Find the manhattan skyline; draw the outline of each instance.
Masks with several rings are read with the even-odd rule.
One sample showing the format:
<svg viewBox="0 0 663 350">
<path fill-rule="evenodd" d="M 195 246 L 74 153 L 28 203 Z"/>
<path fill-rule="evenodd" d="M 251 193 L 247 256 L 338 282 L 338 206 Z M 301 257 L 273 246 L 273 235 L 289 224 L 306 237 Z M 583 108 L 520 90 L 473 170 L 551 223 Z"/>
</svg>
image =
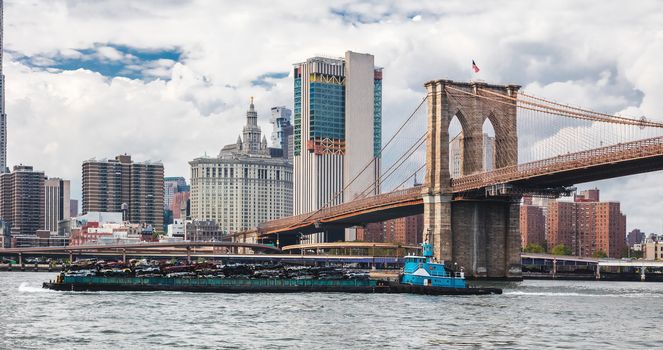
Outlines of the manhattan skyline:
<svg viewBox="0 0 663 350">
<path fill-rule="evenodd" d="M 72 198 L 80 198 L 81 163 L 88 158 L 110 158 L 125 151 L 138 160 L 163 160 L 167 176 L 189 176 L 188 160 L 205 154 L 216 155 L 224 144 L 232 143 L 244 122 L 245 106 L 249 96 L 255 96 L 261 129 L 270 130 L 269 109 L 276 106 L 292 107 L 292 64 L 318 54 L 340 56 L 347 50 L 373 54 L 376 66 L 385 67 L 383 94 L 383 135 L 390 135 L 422 97 L 424 81 L 446 77 L 457 80 L 479 79 L 496 82 L 521 84 L 529 93 L 605 112 L 663 120 L 663 101 L 656 98 L 663 87 L 658 59 L 663 51 L 657 35 L 663 28 L 654 2 L 645 2 L 634 8 L 620 8 L 618 3 L 568 10 L 572 3 L 548 4 L 544 9 L 529 9 L 526 2 L 459 3 L 389 3 L 383 4 L 334 2 L 328 5 L 305 6 L 294 1 L 268 7 L 203 1 L 176 3 L 115 1 L 110 3 L 5 1 L 4 12 L 6 95 L 8 122 L 8 165 L 29 164 L 49 175 L 72 180 Z M 646 232 L 661 232 L 659 213 L 663 206 L 655 195 L 663 190 L 659 172 L 580 185 L 580 189 L 599 186 L 605 199 L 621 201 L 628 219 L 627 230 L 637 227 Z M 476 75 L 469 65 L 474 59 L 482 70 Z M 504 25 L 494 25 L 499 17 Z"/>
</svg>

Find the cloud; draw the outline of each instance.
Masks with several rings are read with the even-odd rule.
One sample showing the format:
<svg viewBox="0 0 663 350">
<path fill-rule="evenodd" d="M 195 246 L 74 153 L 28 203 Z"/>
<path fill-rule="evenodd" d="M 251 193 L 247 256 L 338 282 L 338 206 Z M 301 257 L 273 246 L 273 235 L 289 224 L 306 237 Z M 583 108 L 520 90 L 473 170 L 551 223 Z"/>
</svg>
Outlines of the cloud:
<svg viewBox="0 0 663 350">
<path fill-rule="evenodd" d="M 255 79 L 251 81 L 251 86 L 258 86 L 263 87 L 268 90 L 275 86 L 274 80 L 283 79 L 288 77 L 289 72 L 272 72 L 266 73 L 261 75 Z"/>
<path fill-rule="evenodd" d="M 216 154 L 223 145 L 234 142 L 241 130 L 250 95 L 255 99 L 263 132 L 271 132 L 268 122 L 269 107 L 280 105 L 292 106 L 292 78 L 285 76 L 294 64 L 320 53 L 341 57 L 345 50 L 374 53 L 377 65 L 384 67 L 383 100 L 383 127 L 385 140 L 424 97 L 423 82 L 443 78 L 458 80 L 480 79 L 496 83 L 517 83 L 540 96 L 608 112 L 663 120 L 663 81 L 657 78 L 663 75 L 663 37 L 662 4 L 645 0 L 632 7 L 622 2 L 591 1 L 580 8 L 574 1 L 543 2 L 513 1 L 474 2 L 458 1 L 385 2 L 336 0 L 330 5 L 299 0 L 261 3 L 246 2 L 230 3 L 209 0 L 183 1 L 13 1 L 6 0 L 4 16 L 5 61 L 10 164 L 29 163 L 51 175 L 72 179 L 73 196 L 80 198 L 80 167 L 83 159 L 110 157 L 127 151 L 138 160 L 163 160 L 167 175 L 188 177 L 188 161 L 204 153 Z M 626 195 L 617 185 L 631 178 L 601 182 L 604 197 L 623 200 L 622 209 L 628 213 L 649 213 L 652 208 L 663 209 L 662 201 L 650 194 L 663 192 L 663 187 L 653 174 L 633 177 L 634 184 L 650 190 Z M 660 231 L 660 225 L 644 215 L 633 214 L 627 226 Z M 529 146 L 559 132 L 557 128 L 522 136 Z M 477 76 L 469 68 L 473 58 L 483 69 Z M 581 123 L 570 127 L 588 128 Z"/>
</svg>

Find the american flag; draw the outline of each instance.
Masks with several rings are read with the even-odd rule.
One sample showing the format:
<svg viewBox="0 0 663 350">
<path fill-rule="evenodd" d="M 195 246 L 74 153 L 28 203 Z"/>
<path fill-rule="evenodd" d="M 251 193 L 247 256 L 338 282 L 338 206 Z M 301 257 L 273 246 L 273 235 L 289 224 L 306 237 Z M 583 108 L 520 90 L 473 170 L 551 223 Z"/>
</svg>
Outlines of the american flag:
<svg viewBox="0 0 663 350">
<path fill-rule="evenodd" d="M 479 68 L 474 61 L 473 59 L 472 61 L 472 68 L 475 73 L 477 73 L 481 70 Z"/>
</svg>

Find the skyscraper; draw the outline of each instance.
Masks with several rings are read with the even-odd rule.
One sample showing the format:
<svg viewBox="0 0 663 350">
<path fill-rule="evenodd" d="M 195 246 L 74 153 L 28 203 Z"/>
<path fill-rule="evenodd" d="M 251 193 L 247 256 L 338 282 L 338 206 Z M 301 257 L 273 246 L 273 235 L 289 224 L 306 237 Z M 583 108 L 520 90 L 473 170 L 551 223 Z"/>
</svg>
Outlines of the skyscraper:
<svg viewBox="0 0 663 350">
<path fill-rule="evenodd" d="M 293 148 L 292 141 L 293 143 L 293 127 L 291 123 L 291 119 L 292 111 L 284 106 L 277 107 L 272 107 L 271 110 L 272 115 L 270 121 L 274 125 L 271 137 L 273 147 L 282 150 L 282 157 L 292 162 L 293 154 L 292 156 Z"/>
<path fill-rule="evenodd" d="M 83 214 L 90 212 L 121 212 L 123 206 L 128 206 L 127 218 L 131 223 L 152 225 L 156 230 L 162 230 L 163 225 L 164 195 L 164 171 L 163 164 L 159 162 L 132 162 L 131 156 L 124 154 L 110 160 L 98 160 L 93 159 L 85 161 L 82 166 L 83 191 Z"/>
<path fill-rule="evenodd" d="M 2 64 L 3 58 L 4 15 L 4 7 L 3 0 L 0 0 L 0 173 L 9 171 L 7 165 L 7 117 L 5 107 L 5 77 Z"/>
<path fill-rule="evenodd" d="M 35 235 L 37 230 L 42 229 L 44 222 L 44 172 L 34 171 L 32 166 L 19 165 L 14 167 L 11 173 L 0 174 L 0 218 L 11 226 L 11 230 L 12 236 L 16 236 Z"/>
<path fill-rule="evenodd" d="M 450 176 L 453 178 L 458 178 L 469 174 L 465 174 L 463 165 L 465 157 L 464 139 L 463 132 L 459 132 L 449 143 L 449 158 Z M 483 133 L 483 158 L 482 163 L 483 167 L 483 171 L 490 171 L 494 169 L 495 145 L 495 137 L 490 136 L 486 133 Z"/>
<path fill-rule="evenodd" d="M 164 177 L 164 209 L 167 210 L 171 209 L 173 199 L 176 193 L 188 191 L 188 187 L 186 184 L 186 180 L 182 177 Z"/>
<path fill-rule="evenodd" d="M 314 211 L 328 204 L 338 204 L 352 200 L 362 195 L 379 193 L 379 185 L 376 181 L 380 173 L 382 70 L 374 66 L 374 57 L 369 54 L 363 54 L 347 51 L 344 58 L 315 57 L 294 65 L 294 215 Z M 361 171 L 373 160 L 367 170 Z"/>
<path fill-rule="evenodd" d="M 57 178 L 51 178 L 44 181 L 44 222 L 43 229 L 52 232 L 58 232 L 58 222 L 70 218 L 70 181 Z"/>
</svg>

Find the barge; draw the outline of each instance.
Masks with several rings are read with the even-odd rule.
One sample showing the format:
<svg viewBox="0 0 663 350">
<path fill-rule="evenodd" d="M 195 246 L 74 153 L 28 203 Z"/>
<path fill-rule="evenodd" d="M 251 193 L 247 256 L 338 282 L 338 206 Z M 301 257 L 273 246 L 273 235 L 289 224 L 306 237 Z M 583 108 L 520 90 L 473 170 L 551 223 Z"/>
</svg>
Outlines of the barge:
<svg viewBox="0 0 663 350">
<path fill-rule="evenodd" d="M 434 262 L 431 244 L 423 243 L 423 256 L 405 256 L 405 264 L 398 281 L 394 282 L 367 278 L 368 274 L 331 268 L 310 268 L 275 266 L 229 266 L 219 267 L 209 263 L 195 265 L 157 266 L 147 264 L 101 263 L 82 264 L 58 275 L 56 280 L 44 283 L 43 288 L 61 291 L 168 291 L 191 292 L 247 293 L 341 292 L 346 293 L 402 293 L 436 295 L 476 295 L 501 294 L 503 290 L 496 288 L 471 288 L 466 285 L 463 272 L 452 272 L 447 270 L 443 264 Z"/>
<path fill-rule="evenodd" d="M 148 277 L 150 278 L 129 277 L 63 276 L 59 274 L 56 281 L 43 283 L 44 288 L 61 291 L 167 291 L 192 292 L 245 293 L 279 293 L 312 292 L 374 293 L 404 293 L 434 295 L 474 295 L 501 294 L 501 290 L 493 288 L 454 288 L 419 286 L 379 280 L 364 279 L 259 279 L 209 278 Z"/>
</svg>

